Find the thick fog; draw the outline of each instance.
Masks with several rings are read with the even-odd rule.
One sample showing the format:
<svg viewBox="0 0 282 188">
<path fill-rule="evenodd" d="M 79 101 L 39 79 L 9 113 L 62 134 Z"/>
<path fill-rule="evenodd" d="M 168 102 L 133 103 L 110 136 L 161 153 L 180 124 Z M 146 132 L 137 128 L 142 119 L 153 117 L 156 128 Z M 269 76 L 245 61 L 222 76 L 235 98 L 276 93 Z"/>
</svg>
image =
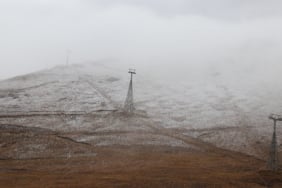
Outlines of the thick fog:
<svg viewBox="0 0 282 188">
<path fill-rule="evenodd" d="M 38 70 L 66 64 L 66 58 L 68 51 L 70 64 L 93 61 L 105 63 L 111 62 L 125 64 L 124 68 L 133 67 L 143 72 L 149 71 L 173 76 L 198 72 L 206 73 L 207 71 L 244 73 L 257 75 L 258 77 L 276 80 L 282 78 L 279 76 L 282 69 L 282 15 L 281 10 L 282 2 L 277 0 L 177 0 L 32 0 L 0 0 L 0 75 L 1 79 Z"/>
</svg>

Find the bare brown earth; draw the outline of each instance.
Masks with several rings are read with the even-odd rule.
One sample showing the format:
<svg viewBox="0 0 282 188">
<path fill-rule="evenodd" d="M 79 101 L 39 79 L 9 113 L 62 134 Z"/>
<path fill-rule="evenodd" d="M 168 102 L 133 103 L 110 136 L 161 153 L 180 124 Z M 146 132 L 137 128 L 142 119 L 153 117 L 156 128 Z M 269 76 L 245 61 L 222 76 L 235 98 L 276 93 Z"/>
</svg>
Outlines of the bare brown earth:
<svg viewBox="0 0 282 188">
<path fill-rule="evenodd" d="M 261 171 L 264 167 L 265 163 L 252 157 L 236 153 L 222 154 L 211 152 L 196 152 L 188 149 L 156 146 L 113 146 L 109 147 L 95 147 L 96 156 L 83 156 L 64 158 L 54 158 L 23 160 L 17 160 L 9 159 L 0 161 L 0 187 L 102 187 L 188 187 L 202 188 L 209 187 L 267 187 L 273 184 L 273 187 L 282 187 L 282 178 L 281 174 L 271 174 L 267 171 Z"/>
<path fill-rule="evenodd" d="M 240 187 L 244 188 L 253 187 L 282 187 L 282 173 L 275 173 L 265 170 L 266 162 L 251 156 L 236 152 L 219 148 L 199 140 L 182 134 L 178 131 L 163 128 L 154 124 L 150 125 L 148 131 L 141 133 L 151 135 L 156 134 L 179 140 L 186 144 L 190 147 L 183 147 L 163 145 L 137 144 L 123 145 L 113 145 L 101 146 L 88 142 L 79 142 L 74 139 L 77 136 L 109 135 L 113 134 L 122 137 L 129 134 L 133 137 L 137 137 L 141 132 L 136 131 L 123 133 L 118 131 L 108 132 L 58 132 L 47 129 L 34 127 L 26 127 L 18 125 L 7 124 L 0 124 L 0 187 L 9 188 L 18 187 L 23 188 L 52 187 L 96 187 L 100 188 L 115 187 L 130 188 L 134 187 L 173 188 L 189 187 L 196 188 L 217 188 Z M 149 137 L 143 137 L 147 139 L 153 139 Z"/>
</svg>

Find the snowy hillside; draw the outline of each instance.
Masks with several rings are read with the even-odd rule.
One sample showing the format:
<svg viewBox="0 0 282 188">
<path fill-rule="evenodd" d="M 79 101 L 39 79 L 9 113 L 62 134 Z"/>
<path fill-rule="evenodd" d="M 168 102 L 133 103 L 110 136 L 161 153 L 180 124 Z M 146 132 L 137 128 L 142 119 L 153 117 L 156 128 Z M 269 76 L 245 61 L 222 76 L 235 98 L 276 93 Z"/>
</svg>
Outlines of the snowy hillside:
<svg viewBox="0 0 282 188">
<path fill-rule="evenodd" d="M 0 82 L 0 124 L 18 125 L 29 127 L 36 127 L 63 132 L 70 138 L 77 141 L 97 145 L 112 145 L 119 144 L 124 145 L 139 144 L 166 145 L 196 149 L 195 145 L 187 143 L 179 134 L 211 143 L 217 146 L 254 155 L 261 158 L 265 158 L 267 154 L 272 132 L 272 122 L 266 118 L 271 112 L 281 113 L 280 89 L 275 84 L 267 86 L 268 82 L 262 83 L 256 83 L 250 77 L 246 77 L 246 82 L 238 84 L 235 73 L 208 72 L 205 77 L 198 76 L 194 77 L 188 76 L 178 80 L 169 80 L 158 79 L 151 74 L 140 70 L 134 78 L 134 95 L 137 113 L 134 117 L 128 118 L 122 114 L 122 108 L 127 91 L 129 76 L 126 69 L 114 68 L 118 65 L 108 66 L 95 63 L 91 64 L 73 65 L 68 67 L 62 66 L 14 78 Z M 282 133 L 282 129 L 278 128 L 278 135 Z M 173 137 L 174 132 L 178 137 Z M 15 114 L 18 118 L 12 118 Z M 281 142 L 282 137 L 278 137 Z"/>
</svg>

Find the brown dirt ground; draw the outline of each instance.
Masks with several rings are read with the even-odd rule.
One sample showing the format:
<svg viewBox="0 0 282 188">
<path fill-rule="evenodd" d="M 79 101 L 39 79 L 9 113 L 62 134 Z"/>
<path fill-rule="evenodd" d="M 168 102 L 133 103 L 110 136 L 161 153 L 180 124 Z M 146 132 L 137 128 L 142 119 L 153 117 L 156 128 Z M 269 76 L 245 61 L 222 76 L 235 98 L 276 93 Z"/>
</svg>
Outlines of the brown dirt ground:
<svg viewBox="0 0 282 188">
<path fill-rule="evenodd" d="M 97 187 L 101 188 L 114 187 L 180 187 L 205 188 L 207 187 L 217 188 L 240 187 L 244 188 L 251 187 L 276 187 L 282 187 L 282 174 L 271 174 L 267 171 L 262 171 L 265 165 L 265 162 L 246 155 L 233 153 L 229 155 L 210 152 L 198 152 L 187 149 L 166 147 L 148 146 L 112 146 L 110 147 L 99 147 L 95 148 L 97 156 L 86 157 L 56 158 L 43 159 L 21 160 L 0 160 L 0 187 L 18 187 L 22 188 L 53 187 Z"/>
</svg>

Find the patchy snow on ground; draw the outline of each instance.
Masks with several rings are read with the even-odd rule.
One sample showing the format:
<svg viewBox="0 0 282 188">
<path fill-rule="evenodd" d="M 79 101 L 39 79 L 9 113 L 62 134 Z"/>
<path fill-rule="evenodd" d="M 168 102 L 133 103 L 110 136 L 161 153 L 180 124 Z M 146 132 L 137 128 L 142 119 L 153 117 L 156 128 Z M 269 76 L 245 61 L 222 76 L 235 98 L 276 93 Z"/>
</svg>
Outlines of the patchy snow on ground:
<svg viewBox="0 0 282 188">
<path fill-rule="evenodd" d="M 84 136 L 81 138 L 74 139 L 80 142 L 84 142 L 99 146 L 118 145 L 152 145 L 167 146 L 176 147 L 193 148 L 193 146 L 190 146 L 182 141 L 177 139 L 166 136 L 155 134 L 148 133 L 144 132 L 139 132 L 135 133 L 130 133 L 107 135 Z"/>
<path fill-rule="evenodd" d="M 272 122 L 266 117 L 271 113 L 282 113 L 282 100 L 281 96 L 282 86 L 277 82 L 271 82 L 271 80 L 260 80 L 256 82 L 255 78 L 243 72 L 208 73 L 204 76 L 185 76 L 180 79 L 170 79 L 172 75 L 165 79 L 159 79 L 152 74 L 140 71 L 133 77 L 135 106 L 139 110 L 145 112 L 145 117 L 137 116 L 133 118 L 128 118 L 118 114 L 122 109 L 127 92 L 129 77 L 126 69 L 117 68 L 118 65 L 105 65 L 96 63 L 79 65 L 63 66 L 5 80 L 0 82 L 0 114 L 27 114 L 33 112 L 75 112 L 84 113 L 89 115 L 59 116 L 52 116 L 20 117 L 16 118 L 6 117 L 0 119 L 0 124 L 10 124 L 46 128 L 51 130 L 68 132 L 79 131 L 86 131 L 98 133 L 113 132 L 130 132 L 147 131 L 147 135 L 140 135 L 135 138 L 131 135 L 127 137 L 115 136 L 91 136 L 80 139 L 85 140 L 91 139 L 98 145 L 105 145 L 118 143 L 123 144 L 130 144 L 132 143 L 183 146 L 180 140 L 173 141 L 164 136 L 160 136 L 154 141 L 154 134 L 149 135 L 155 129 L 152 125 L 157 124 L 164 128 L 182 129 L 184 134 L 195 137 L 218 146 L 257 155 L 265 151 L 270 141 L 272 132 Z M 242 76 L 241 83 L 235 78 Z M 279 136 L 279 145 L 282 139 Z"/>
</svg>

